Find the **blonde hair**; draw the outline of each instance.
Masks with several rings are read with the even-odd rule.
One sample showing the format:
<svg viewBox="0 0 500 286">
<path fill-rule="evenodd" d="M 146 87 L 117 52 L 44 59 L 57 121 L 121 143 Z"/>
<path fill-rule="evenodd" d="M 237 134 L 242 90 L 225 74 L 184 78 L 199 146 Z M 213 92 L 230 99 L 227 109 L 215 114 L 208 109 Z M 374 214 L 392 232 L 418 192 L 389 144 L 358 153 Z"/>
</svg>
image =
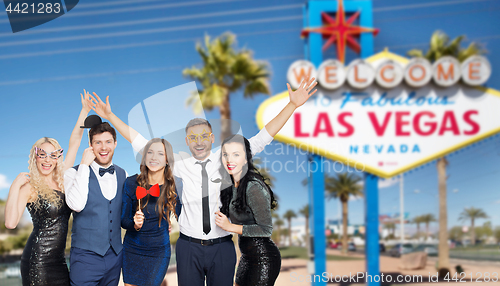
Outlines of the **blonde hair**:
<svg viewBox="0 0 500 286">
<path fill-rule="evenodd" d="M 30 183 L 33 190 L 29 199 L 32 203 L 30 204 L 36 209 L 40 207 L 40 199 L 45 199 L 52 205 L 60 207 L 62 203 L 54 190 L 48 186 L 39 171 L 36 162 L 36 147 L 40 148 L 41 144 L 48 143 L 53 145 L 56 150 L 62 148 L 54 138 L 43 137 L 35 142 L 31 149 L 28 162 L 29 163 Z M 53 179 L 57 184 L 60 191 L 64 193 L 64 186 L 63 182 L 64 170 L 63 155 L 57 159 L 57 162 L 56 166 L 52 172 Z"/>
</svg>

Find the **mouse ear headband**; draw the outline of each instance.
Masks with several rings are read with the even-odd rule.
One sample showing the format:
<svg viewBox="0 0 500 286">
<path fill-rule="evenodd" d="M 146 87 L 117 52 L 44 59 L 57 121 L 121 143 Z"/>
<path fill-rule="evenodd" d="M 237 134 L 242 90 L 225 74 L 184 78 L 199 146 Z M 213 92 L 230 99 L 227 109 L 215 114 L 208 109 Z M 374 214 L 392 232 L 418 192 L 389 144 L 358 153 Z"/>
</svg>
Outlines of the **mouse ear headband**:
<svg viewBox="0 0 500 286">
<path fill-rule="evenodd" d="M 91 115 L 87 117 L 84 122 L 84 126 L 80 126 L 80 128 L 92 128 L 103 123 L 101 118 L 97 115 Z"/>
<path fill-rule="evenodd" d="M 88 128 L 87 133 L 88 133 L 89 145 L 91 145 L 89 133 L 91 128 L 93 128 L 103 123 L 101 118 L 97 115 L 89 115 L 85 120 L 83 126 L 80 126 L 80 128 Z"/>
</svg>

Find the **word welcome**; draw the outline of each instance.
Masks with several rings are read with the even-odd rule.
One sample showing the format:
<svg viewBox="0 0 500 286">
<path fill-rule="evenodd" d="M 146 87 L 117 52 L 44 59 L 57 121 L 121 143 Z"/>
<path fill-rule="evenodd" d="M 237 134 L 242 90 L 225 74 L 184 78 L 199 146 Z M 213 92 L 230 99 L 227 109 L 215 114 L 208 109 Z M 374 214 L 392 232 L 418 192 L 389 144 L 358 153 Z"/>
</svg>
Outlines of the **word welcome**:
<svg viewBox="0 0 500 286">
<path fill-rule="evenodd" d="M 410 86 L 418 88 L 426 85 L 432 80 L 441 87 L 448 87 L 454 85 L 461 79 L 466 85 L 475 86 L 484 84 L 489 78 L 491 74 L 491 66 L 489 62 L 484 56 L 475 55 L 468 58 L 461 63 L 455 58 L 448 56 L 442 57 L 432 64 L 424 58 L 414 58 L 403 64 L 406 60 L 398 61 L 388 58 L 371 63 L 361 59 L 354 60 L 346 68 L 340 61 L 333 59 L 326 60 L 316 69 L 313 63 L 305 60 L 298 60 L 291 64 L 287 73 L 287 78 L 293 88 L 297 88 L 303 80 L 315 77 L 323 88 L 331 90 L 339 89 L 346 81 L 352 88 L 363 89 L 371 85 L 374 81 L 380 86 L 388 89 L 393 88 L 404 82 Z"/>
</svg>

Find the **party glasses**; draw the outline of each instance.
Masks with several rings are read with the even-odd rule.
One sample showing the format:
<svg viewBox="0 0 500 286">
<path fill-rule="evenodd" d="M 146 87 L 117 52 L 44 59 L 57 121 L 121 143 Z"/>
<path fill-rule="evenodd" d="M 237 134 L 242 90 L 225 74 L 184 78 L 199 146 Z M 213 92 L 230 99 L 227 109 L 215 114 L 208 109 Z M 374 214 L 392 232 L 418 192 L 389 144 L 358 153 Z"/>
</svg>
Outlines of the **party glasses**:
<svg viewBox="0 0 500 286">
<path fill-rule="evenodd" d="M 52 159 L 57 159 L 62 156 L 63 152 L 63 150 L 62 148 L 54 151 L 48 154 L 46 151 L 38 147 L 35 147 L 35 151 L 38 158 L 43 159 L 47 157 L 48 156 Z"/>
<path fill-rule="evenodd" d="M 203 141 L 209 141 L 212 134 L 213 133 L 206 133 L 204 129 L 204 133 L 198 134 L 191 133 L 191 134 L 187 136 L 188 139 L 190 143 L 195 142 L 197 142 L 198 138 L 200 138 L 202 142 Z"/>
</svg>

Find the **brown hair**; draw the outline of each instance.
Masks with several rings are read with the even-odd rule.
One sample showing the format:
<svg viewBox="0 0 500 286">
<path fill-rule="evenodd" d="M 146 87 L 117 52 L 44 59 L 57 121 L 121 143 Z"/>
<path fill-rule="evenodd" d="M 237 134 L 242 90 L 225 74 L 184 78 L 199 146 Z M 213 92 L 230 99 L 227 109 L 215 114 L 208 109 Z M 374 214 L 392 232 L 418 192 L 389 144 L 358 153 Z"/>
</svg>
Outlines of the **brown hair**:
<svg viewBox="0 0 500 286">
<path fill-rule="evenodd" d="M 91 128 L 89 132 L 89 137 L 90 143 L 92 143 L 93 137 L 94 135 L 101 134 L 107 132 L 111 133 L 112 137 L 113 135 L 113 139 L 116 143 L 116 132 L 114 128 L 107 122 L 105 122 L 100 124 L 99 124 Z"/>
<path fill-rule="evenodd" d="M 207 125 L 210 129 L 210 131 L 212 131 L 212 127 L 209 121 L 206 120 L 202 118 L 195 118 L 191 120 L 190 120 L 186 126 L 185 129 L 186 135 L 187 133 L 188 128 L 199 125 Z"/>
<path fill-rule="evenodd" d="M 164 183 L 160 191 L 160 196 L 157 201 L 156 208 L 159 215 L 159 227 L 161 224 L 162 219 L 166 219 L 170 226 L 170 215 L 173 213 L 177 219 L 177 215 L 175 211 L 177 195 L 175 189 L 175 182 L 172 169 L 174 165 L 173 150 L 171 145 L 167 140 L 159 138 L 153 138 L 148 142 L 144 148 L 140 169 L 140 173 L 137 178 L 138 185 L 149 190 L 150 185 L 148 178 L 149 169 L 146 165 L 146 154 L 150 147 L 154 143 L 161 142 L 163 144 L 167 158 L 167 163 L 164 169 Z M 147 205 L 149 201 L 149 195 L 146 200 L 141 201 L 141 209 Z M 165 214 L 165 208 L 169 209 Z"/>
</svg>

